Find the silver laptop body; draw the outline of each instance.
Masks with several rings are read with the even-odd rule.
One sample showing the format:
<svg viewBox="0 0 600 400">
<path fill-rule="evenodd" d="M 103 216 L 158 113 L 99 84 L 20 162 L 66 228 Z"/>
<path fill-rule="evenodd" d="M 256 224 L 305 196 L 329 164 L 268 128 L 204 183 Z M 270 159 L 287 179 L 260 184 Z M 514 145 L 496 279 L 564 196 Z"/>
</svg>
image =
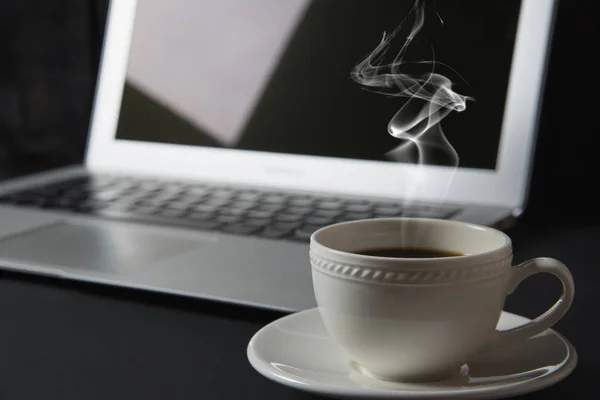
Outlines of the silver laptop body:
<svg viewBox="0 0 600 400">
<path fill-rule="evenodd" d="M 111 3 L 85 164 L 17 179 L 0 184 L 0 264 L 1 268 L 62 278 L 155 291 L 287 311 L 315 307 L 308 256 L 308 232 L 297 233 L 305 220 L 277 221 L 295 227 L 278 239 L 262 233 L 268 228 L 243 230 L 235 219 L 210 229 L 190 213 L 201 214 L 204 203 L 191 203 L 184 212 L 134 214 L 119 206 L 101 214 L 49 205 L 48 201 L 30 197 L 50 193 L 72 181 L 109 189 L 114 182 L 132 192 L 166 186 L 213 199 L 214 191 L 230 191 L 312 201 L 323 206 L 324 216 L 334 222 L 343 218 L 384 216 L 397 206 L 404 210 L 394 215 L 420 215 L 455 219 L 503 228 L 511 224 L 524 211 L 555 5 L 554 0 L 471 1 L 477 12 L 459 9 L 469 1 L 438 5 L 439 21 L 425 13 L 425 24 L 441 26 L 450 43 L 454 32 L 463 35 L 464 45 L 445 53 L 440 46 L 436 57 L 457 72 L 457 87 L 469 98 L 465 112 L 455 113 L 443 122 L 450 143 L 455 143 L 460 159 L 458 165 L 390 160 L 388 122 L 407 99 L 381 95 L 351 73 L 380 42 L 383 31 L 391 32 L 407 15 L 416 17 L 413 0 L 395 1 L 399 10 L 379 10 L 382 19 L 365 17 L 348 2 L 293 0 L 276 5 L 264 0 L 151 1 L 118 0 Z M 483 54 L 472 46 L 497 47 L 496 53 Z M 369 19 L 369 28 L 355 29 L 359 22 Z M 469 144 L 470 135 L 488 135 Z M 497 18 L 481 23 L 468 17 Z M 331 10 L 339 11 L 335 20 L 328 19 Z M 98 201 L 110 200 L 107 189 Z M 335 28 L 323 30 L 327 22 Z"/>
</svg>

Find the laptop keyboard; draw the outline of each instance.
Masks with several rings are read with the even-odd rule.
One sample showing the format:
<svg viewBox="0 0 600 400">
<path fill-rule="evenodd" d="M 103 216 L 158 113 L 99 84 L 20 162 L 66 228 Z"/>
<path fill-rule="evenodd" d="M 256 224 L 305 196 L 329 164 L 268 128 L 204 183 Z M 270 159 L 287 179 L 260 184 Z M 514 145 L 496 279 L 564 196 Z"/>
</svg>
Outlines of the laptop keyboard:
<svg viewBox="0 0 600 400">
<path fill-rule="evenodd" d="M 141 180 L 136 178 L 93 175 L 60 182 L 2 196 L 0 203 L 29 207 L 60 210 L 120 220 L 186 227 L 196 229 L 287 240 L 308 241 L 312 233 L 320 228 L 334 223 L 369 218 L 412 216 L 439 218 L 449 218 L 459 210 L 443 207 L 422 205 L 406 207 L 399 203 L 271 191 L 202 184 L 186 184 L 154 180 Z"/>
</svg>

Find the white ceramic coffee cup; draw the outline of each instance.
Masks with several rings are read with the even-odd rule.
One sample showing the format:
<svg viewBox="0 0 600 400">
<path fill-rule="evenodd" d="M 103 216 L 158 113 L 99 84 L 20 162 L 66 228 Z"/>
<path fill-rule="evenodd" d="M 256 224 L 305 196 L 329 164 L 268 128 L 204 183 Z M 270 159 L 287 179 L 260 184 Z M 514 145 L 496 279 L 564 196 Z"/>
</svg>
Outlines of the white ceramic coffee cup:
<svg viewBox="0 0 600 400">
<path fill-rule="evenodd" d="M 317 231 L 311 236 L 310 255 L 316 300 L 324 323 L 330 334 L 364 372 L 380 379 L 416 382 L 441 380 L 455 373 L 476 353 L 488 347 L 529 338 L 553 326 L 569 310 L 574 294 L 574 284 L 571 274 L 564 264 L 551 258 L 537 258 L 512 267 L 512 246 L 509 236 L 494 229 L 462 222 L 431 219 L 396 218 L 354 221 L 328 226 Z M 547 312 L 524 326 L 502 332 L 495 330 L 506 298 L 523 279 L 540 272 L 550 273 L 559 278 L 563 286 L 562 296 Z M 394 247 L 433 249 L 467 254 L 463 256 L 434 258 L 390 258 L 353 254 L 361 250 Z"/>
</svg>

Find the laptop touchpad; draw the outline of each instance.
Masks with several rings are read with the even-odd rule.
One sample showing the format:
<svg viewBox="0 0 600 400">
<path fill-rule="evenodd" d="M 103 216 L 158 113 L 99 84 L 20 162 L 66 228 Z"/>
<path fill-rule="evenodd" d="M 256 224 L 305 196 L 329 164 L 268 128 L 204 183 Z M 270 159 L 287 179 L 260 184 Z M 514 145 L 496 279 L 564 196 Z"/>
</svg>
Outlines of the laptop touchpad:
<svg viewBox="0 0 600 400">
<path fill-rule="evenodd" d="M 188 234 L 158 228 L 121 224 L 100 225 L 72 222 L 61 222 L 56 224 L 46 226 L 36 230 L 12 236 L 0 241 L 0 258 L 3 258 L 43 265 L 51 265 L 63 267 L 107 270 L 115 270 L 130 267 L 140 267 L 196 249 L 200 246 L 212 243 L 211 239 L 203 239 L 192 233 Z"/>
</svg>

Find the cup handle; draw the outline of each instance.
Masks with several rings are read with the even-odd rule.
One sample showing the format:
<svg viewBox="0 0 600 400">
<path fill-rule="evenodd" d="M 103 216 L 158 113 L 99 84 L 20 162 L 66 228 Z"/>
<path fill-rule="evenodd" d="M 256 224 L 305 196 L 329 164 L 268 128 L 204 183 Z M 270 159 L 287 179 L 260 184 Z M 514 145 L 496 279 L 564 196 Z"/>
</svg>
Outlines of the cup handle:
<svg viewBox="0 0 600 400">
<path fill-rule="evenodd" d="M 503 331 L 497 331 L 497 335 L 492 344 L 496 346 L 527 339 L 536 335 L 550 328 L 555 324 L 566 314 L 572 303 L 575 291 L 573 278 L 568 268 L 561 262 L 552 258 L 535 258 L 513 267 L 513 274 L 508 286 L 508 294 L 512 293 L 522 281 L 529 277 L 538 273 L 549 273 L 557 277 L 562 282 L 562 294 L 558 301 L 547 311 L 532 321 L 518 327 Z"/>
</svg>

